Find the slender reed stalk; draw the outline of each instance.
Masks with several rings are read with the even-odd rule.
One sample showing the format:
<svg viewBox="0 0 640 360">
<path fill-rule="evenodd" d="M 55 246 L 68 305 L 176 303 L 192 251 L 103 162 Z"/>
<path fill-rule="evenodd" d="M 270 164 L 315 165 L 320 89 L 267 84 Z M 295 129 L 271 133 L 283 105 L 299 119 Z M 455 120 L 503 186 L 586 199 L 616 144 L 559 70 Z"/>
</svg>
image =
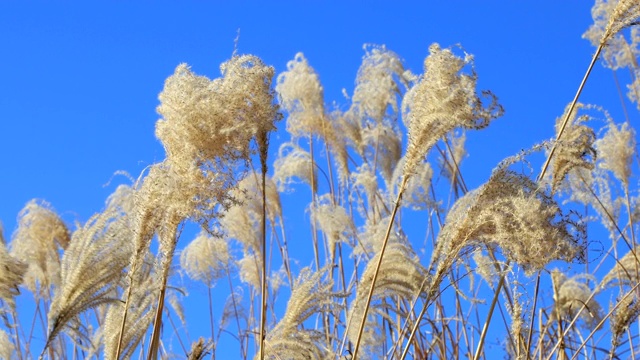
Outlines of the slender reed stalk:
<svg viewBox="0 0 640 360">
<path fill-rule="evenodd" d="M 605 44 L 601 43 L 594 54 L 585 74 L 571 103 L 556 137 L 556 139 L 548 156 L 545 162 L 542 170 L 538 178 L 538 182 L 543 179 L 549 165 L 554 154 L 560 139 L 569 121 L 577 103 L 581 93 L 592 70 Z"/>
<path fill-rule="evenodd" d="M 493 300 L 492 300 L 486 320 L 484 324 L 476 350 L 473 360 L 478 360 L 482 354 L 482 351 L 490 322 L 502 287 L 505 281 L 504 282 L 505 277 L 501 275 L 498 284 L 494 292 Z"/>
<path fill-rule="evenodd" d="M 367 315 L 373 295 L 375 285 L 384 254 L 396 216 L 398 210 L 401 202 L 402 196 L 408 180 L 408 176 L 403 176 L 403 179 L 399 188 L 398 193 L 389 221 L 385 236 L 380 251 L 380 253 L 373 276 L 369 290 L 358 332 L 356 343 L 353 352 L 353 359 L 357 359 L 358 352 L 360 344 L 366 321 Z"/>
</svg>

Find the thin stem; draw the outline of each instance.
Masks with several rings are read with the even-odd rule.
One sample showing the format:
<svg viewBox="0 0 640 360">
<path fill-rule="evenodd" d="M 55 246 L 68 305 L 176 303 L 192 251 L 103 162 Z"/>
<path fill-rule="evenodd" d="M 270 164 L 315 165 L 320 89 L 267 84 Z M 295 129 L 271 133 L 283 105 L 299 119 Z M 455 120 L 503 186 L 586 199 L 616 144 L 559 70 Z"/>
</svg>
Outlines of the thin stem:
<svg viewBox="0 0 640 360">
<path fill-rule="evenodd" d="M 208 294 L 209 310 L 210 320 L 211 334 L 211 338 L 213 343 L 213 347 L 211 353 L 211 360 L 215 359 L 215 342 L 214 329 L 213 310 L 212 308 L 213 304 L 211 290 L 212 285 L 211 284 L 211 280 L 209 279 L 207 284 L 208 288 Z"/>
<path fill-rule="evenodd" d="M 266 161 L 263 161 L 261 174 L 262 178 L 262 212 L 261 217 L 262 239 L 262 266 L 261 271 L 262 275 L 261 294 L 260 323 L 260 336 L 259 359 L 264 360 L 264 351 L 265 329 L 266 318 L 267 300 L 267 285 L 266 254 L 266 169 Z"/>
<path fill-rule="evenodd" d="M 484 324 L 476 351 L 473 359 L 478 360 L 481 354 L 488 329 L 499 295 L 501 291 L 502 286 L 504 285 L 504 281 L 505 277 L 501 276 L 496 289 L 495 290 L 493 299 L 488 313 L 487 318 Z"/>
<path fill-rule="evenodd" d="M 600 43 L 583 78 L 580 85 L 570 106 L 568 110 L 558 133 L 556 139 L 548 156 L 545 162 L 542 170 L 538 178 L 538 182 L 543 178 L 554 154 L 558 143 L 569 121 L 570 117 L 572 113 L 589 76 L 595 64 L 604 45 L 603 43 Z"/>
<path fill-rule="evenodd" d="M 395 217 L 397 213 L 406 184 L 408 180 L 408 176 L 405 175 L 400 186 L 393 210 L 390 217 L 386 233 L 380 252 L 367 298 L 361 322 L 359 328 L 358 334 L 352 358 L 356 360 L 366 320 L 367 315 L 372 298 L 376 282 L 383 258 L 393 225 Z"/>
<path fill-rule="evenodd" d="M 533 302 L 531 318 L 529 328 L 527 341 L 526 346 L 527 346 L 525 359 L 529 359 L 530 353 L 530 345 L 532 340 L 533 330 L 533 326 L 535 318 L 535 310 L 537 307 L 538 296 L 541 278 L 541 271 L 538 271 L 534 293 L 534 302 Z"/>
</svg>

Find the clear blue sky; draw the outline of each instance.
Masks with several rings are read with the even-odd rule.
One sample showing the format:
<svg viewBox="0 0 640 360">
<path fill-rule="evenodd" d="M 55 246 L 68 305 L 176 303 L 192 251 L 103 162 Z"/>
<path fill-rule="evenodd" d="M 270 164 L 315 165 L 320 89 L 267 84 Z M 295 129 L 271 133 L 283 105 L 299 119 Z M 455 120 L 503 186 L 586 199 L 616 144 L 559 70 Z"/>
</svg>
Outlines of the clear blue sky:
<svg viewBox="0 0 640 360">
<path fill-rule="evenodd" d="M 83 221 L 102 208 L 106 196 L 116 187 L 105 185 L 119 169 L 137 176 L 144 167 L 165 158 L 163 148 L 154 135 L 157 99 L 166 77 L 182 62 L 190 64 L 196 73 L 217 78 L 219 64 L 231 56 L 239 28 L 239 52 L 257 55 L 281 72 L 296 53 L 302 51 L 321 77 L 327 102 L 342 101 L 341 88 L 351 93 L 365 43 L 383 44 L 400 55 L 413 73 L 421 73 L 428 46 L 435 41 L 446 47 L 458 43 L 475 56 L 480 88 L 494 91 L 507 112 L 486 131 L 467 134 L 469 155 L 464 169 L 470 188 L 481 184 L 500 159 L 552 136 L 554 121 L 572 98 L 594 50 L 581 35 L 591 23 L 591 1 L 486 1 L 328 2 L 321 1 L 235 2 L 132 2 L 117 1 L 106 3 L 0 2 L 0 216 L 7 239 L 14 230 L 17 213 L 32 197 L 48 200 L 67 222 Z M 616 119 L 623 120 L 611 73 L 597 66 L 581 101 L 606 105 Z M 275 148 L 281 140 L 272 140 Z"/>
</svg>

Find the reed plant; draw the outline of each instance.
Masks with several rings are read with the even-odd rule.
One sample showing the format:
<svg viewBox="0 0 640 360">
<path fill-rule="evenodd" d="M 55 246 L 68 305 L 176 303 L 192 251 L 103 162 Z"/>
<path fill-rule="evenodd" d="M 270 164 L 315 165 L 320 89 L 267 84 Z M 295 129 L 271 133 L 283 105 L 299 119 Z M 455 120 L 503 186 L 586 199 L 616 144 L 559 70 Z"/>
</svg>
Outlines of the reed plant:
<svg viewBox="0 0 640 360">
<path fill-rule="evenodd" d="M 583 35 L 597 48 L 571 102 L 558 112 L 554 137 L 488 167 L 494 169 L 478 188 L 468 188 L 464 168 L 466 139 L 478 136 L 505 112 L 497 94 L 479 88 L 474 58 L 460 46 L 430 45 L 420 73 L 408 70 L 399 55 L 382 45 L 366 45 L 353 92 L 338 106 L 327 106 L 320 77 L 303 53 L 297 54 L 280 74 L 256 56 L 233 54 L 213 80 L 195 73 L 183 63 L 167 78 L 159 99 L 156 135 L 165 148 L 166 157 L 114 191 L 101 211 L 82 224 L 66 224 L 47 201 L 33 200 L 18 214 L 18 224 L 9 239 L 0 241 L 0 358 L 13 359 L 229 358 L 230 347 L 238 359 L 515 359 L 638 358 L 640 351 L 640 247 L 636 232 L 639 219 L 637 182 L 638 160 L 634 122 L 637 112 L 626 110 L 628 118 L 614 120 L 603 107 L 580 103 L 580 95 L 596 62 L 613 70 L 628 69 L 631 75 L 627 96 L 640 110 L 640 27 L 640 4 L 635 0 L 597 0 L 592 11 L 595 23 Z M 190 302 L 185 283 L 201 282 L 209 301 L 198 310 L 207 331 L 195 334 L 182 308 Z M 610 235 L 597 262 L 589 258 L 594 230 Z M 18 309 L 26 291 L 36 303 L 28 323 Z M 300 230 L 286 214 L 305 211 L 309 226 Z M 307 251 L 311 260 L 302 264 L 296 254 Z M 278 128 L 280 140 L 276 147 L 271 139 Z M 298 208 L 286 208 L 295 195 Z"/>
</svg>

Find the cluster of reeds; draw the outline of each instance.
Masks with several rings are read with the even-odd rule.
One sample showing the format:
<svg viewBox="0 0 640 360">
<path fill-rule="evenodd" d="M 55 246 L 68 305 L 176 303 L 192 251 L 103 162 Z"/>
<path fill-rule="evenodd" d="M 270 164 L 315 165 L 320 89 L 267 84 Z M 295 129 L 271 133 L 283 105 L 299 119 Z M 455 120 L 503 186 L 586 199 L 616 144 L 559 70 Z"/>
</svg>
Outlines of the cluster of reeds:
<svg viewBox="0 0 640 360">
<path fill-rule="evenodd" d="M 221 75 L 213 80 L 194 74 L 186 64 L 179 65 L 160 93 L 156 134 L 166 149 L 166 159 L 153 165 L 129 185 L 119 186 L 100 211 L 83 224 L 66 225 L 47 202 L 34 200 L 23 208 L 9 243 L 0 242 L 0 359 L 49 358 L 215 358 L 266 359 L 496 359 L 638 358 L 640 350 L 640 246 L 635 233 L 639 221 L 634 171 L 638 165 L 632 109 L 624 121 L 616 122 L 600 107 L 579 103 L 580 94 L 597 59 L 614 71 L 625 68 L 632 74 L 627 96 L 640 107 L 640 29 L 634 26 L 640 17 L 640 3 L 634 0 L 597 1 L 593 9 L 594 25 L 584 34 L 597 49 L 576 94 L 556 122 L 556 137 L 497 163 L 490 177 L 476 189 L 467 188 L 463 166 L 466 137 L 475 135 L 504 113 L 496 95 L 478 88 L 474 58 L 460 47 L 430 46 L 420 75 L 407 70 L 399 56 L 383 46 L 367 45 L 352 94 L 345 94 L 347 106 L 327 108 L 320 78 L 304 55 L 298 53 L 279 76 L 256 56 L 235 54 L 220 67 Z M 197 310 L 209 323 L 192 332 L 183 308 L 189 301 L 180 273 L 205 286 L 208 303 Z M 288 223 L 285 200 L 296 192 L 294 205 L 307 204 L 308 231 Z M 282 119 L 289 137 L 269 159 L 270 137 Z M 597 244 L 589 234 L 605 231 L 609 236 L 596 260 L 588 258 Z M 30 319 L 18 312 L 26 291 L 36 302 Z M 199 228 L 192 240 L 185 228 Z M 542 154 L 547 161 L 538 164 L 535 154 Z M 190 334 L 200 338 L 190 344 Z"/>
</svg>

